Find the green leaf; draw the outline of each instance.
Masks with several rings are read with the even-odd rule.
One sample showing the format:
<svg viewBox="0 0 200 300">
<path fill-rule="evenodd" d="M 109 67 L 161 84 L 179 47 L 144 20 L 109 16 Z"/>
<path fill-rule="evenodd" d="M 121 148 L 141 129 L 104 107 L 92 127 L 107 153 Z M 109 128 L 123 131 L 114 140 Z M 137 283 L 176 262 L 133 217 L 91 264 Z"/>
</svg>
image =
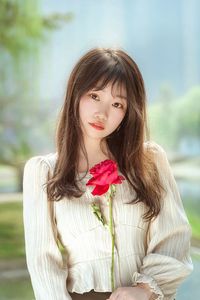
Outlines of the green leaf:
<svg viewBox="0 0 200 300">
<path fill-rule="evenodd" d="M 100 205 L 96 203 L 92 203 L 91 206 L 93 210 L 93 212 L 100 222 L 105 226 L 107 224 L 105 218 L 102 213 L 100 207 Z"/>
</svg>

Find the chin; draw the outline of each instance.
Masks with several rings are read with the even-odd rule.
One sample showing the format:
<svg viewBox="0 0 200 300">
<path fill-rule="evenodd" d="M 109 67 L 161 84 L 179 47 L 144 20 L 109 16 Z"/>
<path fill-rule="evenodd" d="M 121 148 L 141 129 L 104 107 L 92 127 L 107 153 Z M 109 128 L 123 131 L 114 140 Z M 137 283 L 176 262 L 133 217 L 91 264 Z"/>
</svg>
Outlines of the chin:
<svg viewBox="0 0 200 300">
<path fill-rule="evenodd" d="M 107 135 L 108 134 L 104 134 L 101 132 L 98 133 L 97 131 L 97 134 L 89 132 L 88 131 L 86 135 L 88 135 L 86 136 L 93 139 L 97 139 L 98 140 L 106 137 Z"/>
</svg>

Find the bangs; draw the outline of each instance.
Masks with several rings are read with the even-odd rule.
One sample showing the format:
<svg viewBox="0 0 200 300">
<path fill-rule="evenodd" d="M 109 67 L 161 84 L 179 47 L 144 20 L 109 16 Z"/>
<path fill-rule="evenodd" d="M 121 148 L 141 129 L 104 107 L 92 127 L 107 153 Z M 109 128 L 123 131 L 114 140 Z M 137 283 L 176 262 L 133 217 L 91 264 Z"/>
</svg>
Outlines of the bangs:
<svg viewBox="0 0 200 300">
<path fill-rule="evenodd" d="M 116 83 L 118 87 L 123 86 L 127 85 L 126 84 L 126 82 L 125 77 L 121 69 L 115 67 L 115 68 L 110 69 L 106 72 L 102 74 L 101 74 L 100 78 L 97 79 L 95 84 L 94 85 L 98 90 L 103 89 L 110 83 L 111 83 L 113 87 Z"/>
<path fill-rule="evenodd" d="M 104 62 L 100 61 L 99 64 L 94 64 L 95 70 L 90 70 L 93 75 L 91 79 L 87 88 L 87 90 L 93 89 L 97 90 L 101 90 L 105 88 L 107 85 L 111 83 L 112 87 L 117 86 L 120 90 L 124 87 L 126 91 L 127 85 L 127 80 L 124 67 L 119 62 L 113 61 L 112 63 L 108 62 L 105 65 L 105 60 Z"/>
</svg>

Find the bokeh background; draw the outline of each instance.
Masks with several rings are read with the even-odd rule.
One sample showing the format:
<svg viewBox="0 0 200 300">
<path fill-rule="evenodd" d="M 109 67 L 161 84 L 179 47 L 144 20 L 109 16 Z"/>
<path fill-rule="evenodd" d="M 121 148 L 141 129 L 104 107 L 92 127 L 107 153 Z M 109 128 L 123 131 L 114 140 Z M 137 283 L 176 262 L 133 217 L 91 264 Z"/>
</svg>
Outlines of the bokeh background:
<svg viewBox="0 0 200 300">
<path fill-rule="evenodd" d="M 30 156 L 55 152 L 54 140 L 56 120 L 64 98 L 67 80 L 73 66 L 79 57 L 92 47 L 120 47 L 129 53 L 136 61 L 144 77 L 147 92 L 149 120 L 151 132 L 151 138 L 164 147 L 167 152 L 192 228 L 192 246 L 191 250 L 194 263 L 194 270 L 178 291 L 177 300 L 200 299 L 200 288 L 198 280 L 200 273 L 200 107 L 200 1 L 196 0 L 150 0 L 77 0 L 73 1 L 61 0 L 0 0 L 0 167 L 0 299 L 30 300 L 34 297 L 26 267 L 23 234 L 22 211 L 22 180 L 24 163 Z"/>
</svg>

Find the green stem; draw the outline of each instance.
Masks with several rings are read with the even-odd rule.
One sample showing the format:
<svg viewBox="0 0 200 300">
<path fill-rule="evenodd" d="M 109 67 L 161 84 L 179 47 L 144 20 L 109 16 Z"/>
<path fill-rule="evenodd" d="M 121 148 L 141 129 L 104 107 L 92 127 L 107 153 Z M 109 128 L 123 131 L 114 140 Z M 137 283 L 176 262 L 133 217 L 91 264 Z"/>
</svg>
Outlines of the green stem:
<svg viewBox="0 0 200 300">
<path fill-rule="evenodd" d="M 115 188 L 116 189 L 114 185 L 111 185 L 110 188 L 111 190 L 109 196 L 109 228 L 111 236 L 112 246 L 112 250 L 111 267 L 111 284 L 112 290 L 113 292 L 115 288 L 114 281 L 114 252 L 115 238 L 115 234 L 113 224 L 113 200 L 115 192 Z"/>
</svg>

